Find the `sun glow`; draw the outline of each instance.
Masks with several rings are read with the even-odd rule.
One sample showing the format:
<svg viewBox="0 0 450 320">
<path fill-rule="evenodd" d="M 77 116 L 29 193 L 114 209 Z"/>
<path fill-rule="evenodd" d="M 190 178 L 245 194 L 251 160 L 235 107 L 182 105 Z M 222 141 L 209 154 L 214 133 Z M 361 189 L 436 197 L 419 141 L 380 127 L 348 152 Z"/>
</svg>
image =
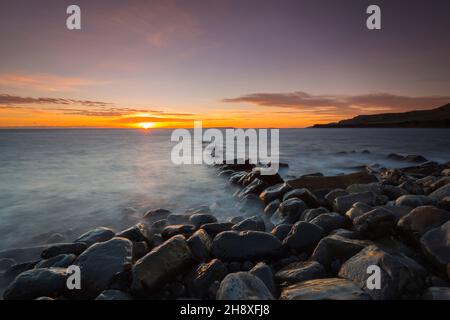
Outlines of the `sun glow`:
<svg viewBox="0 0 450 320">
<path fill-rule="evenodd" d="M 147 129 L 152 128 L 156 125 L 155 124 L 154 122 L 145 122 L 137 124 L 140 125 L 138 126 L 144 129 Z"/>
</svg>

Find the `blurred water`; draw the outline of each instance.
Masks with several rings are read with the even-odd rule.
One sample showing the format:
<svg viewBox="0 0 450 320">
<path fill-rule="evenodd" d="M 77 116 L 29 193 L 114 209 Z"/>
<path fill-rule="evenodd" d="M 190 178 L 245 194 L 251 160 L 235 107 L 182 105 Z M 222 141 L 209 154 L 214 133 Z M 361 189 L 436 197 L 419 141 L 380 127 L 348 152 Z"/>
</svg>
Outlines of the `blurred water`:
<svg viewBox="0 0 450 320">
<path fill-rule="evenodd" d="M 223 218 L 239 214 L 231 190 L 227 189 L 225 180 L 217 177 L 214 169 L 203 165 L 174 166 L 170 160 L 170 152 L 175 143 L 170 141 L 170 131 L 158 130 L 69 129 L 65 130 L 0 130 L 0 249 L 35 244 L 44 241 L 46 234 L 59 232 L 69 238 L 96 226 L 125 227 L 136 221 L 148 209 L 162 207 L 178 213 L 200 205 L 209 205 L 217 216 Z M 358 165 L 376 163 L 389 166 L 401 166 L 407 164 L 387 161 L 385 156 L 392 152 L 411 154 L 421 154 L 432 160 L 442 162 L 450 160 L 450 130 L 440 129 L 287 129 L 280 131 L 280 160 L 289 163 L 290 169 L 283 176 L 293 176 L 320 171 L 326 174 L 336 174 L 355 170 Z M 371 154 L 361 154 L 366 148 Z M 337 154 L 346 150 L 348 154 Z"/>
</svg>

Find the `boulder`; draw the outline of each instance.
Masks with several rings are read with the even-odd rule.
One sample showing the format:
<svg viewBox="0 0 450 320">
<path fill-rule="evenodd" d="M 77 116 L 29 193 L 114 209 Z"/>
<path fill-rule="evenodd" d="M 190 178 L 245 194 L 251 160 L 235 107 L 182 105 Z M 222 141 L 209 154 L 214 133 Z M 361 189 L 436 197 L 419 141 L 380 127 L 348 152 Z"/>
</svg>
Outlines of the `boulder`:
<svg viewBox="0 0 450 320">
<path fill-rule="evenodd" d="M 58 267 L 59 268 L 66 268 L 73 264 L 76 258 L 77 258 L 76 255 L 72 254 L 59 254 L 61 255 L 54 256 L 48 259 L 40 261 L 38 264 L 36 264 L 35 268 L 50 268 L 50 267 L 54 268 Z"/>
<path fill-rule="evenodd" d="M 133 244 L 133 262 L 137 261 L 138 260 L 148 253 L 150 249 L 147 242 L 143 241 L 139 242 L 132 242 Z"/>
<path fill-rule="evenodd" d="M 116 234 L 116 237 L 122 237 L 128 239 L 133 242 L 140 242 L 144 241 L 147 242 L 151 247 L 153 243 L 152 235 L 150 231 L 148 229 L 145 224 L 141 223 L 139 223 L 135 225 L 120 232 Z"/>
<path fill-rule="evenodd" d="M 165 220 L 171 212 L 169 210 L 158 208 L 160 209 L 154 209 L 150 210 L 144 214 L 143 219 L 146 223 L 151 225 L 153 223 L 160 220 Z"/>
<path fill-rule="evenodd" d="M 321 214 L 312 220 L 311 219 L 311 223 L 316 225 L 322 228 L 323 229 L 325 234 L 329 234 L 333 230 L 341 228 L 345 226 L 345 217 L 337 213 L 331 212 L 333 213 L 325 213 Z"/>
<path fill-rule="evenodd" d="M 399 254 L 391 254 L 373 245 L 371 245 L 362 250 L 344 263 L 341 268 L 338 276 L 352 281 L 361 288 L 374 299 L 379 299 L 383 300 L 392 299 L 398 299 L 415 295 L 424 289 L 427 272 L 424 268 L 415 261 L 405 255 Z M 367 280 L 371 273 L 368 273 L 368 267 L 374 265 L 380 267 L 381 285 L 380 289 L 374 290 L 367 289 Z"/>
<path fill-rule="evenodd" d="M 404 195 L 408 194 L 408 192 L 400 187 L 391 185 L 382 185 L 381 187 L 384 194 L 391 200 L 395 200 L 400 197 Z"/>
<path fill-rule="evenodd" d="M 445 176 L 436 181 L 432 184 L 430 186 L 433 190 L 438 189 L 450 183 L 450 176 Z"/>
<path fill-rule="evenodd" d="M 395 205 L 400 206 L 406 206 L 414 208 L 417 207 L 426 205 L 430 205 L 434 204 L 434 203 L 433 199 L 427 196 L 423 195 L 403 195 L 396 199 L 395 204 Z"/>
<path fill-rule="evenodd" d="M 445 197 L 438 202 L 438 207 L 444 210 L 450 211 L 450 196 L 447 196 Z"/>
<path fill-rule="evenodd" d="M 195 226 L 197 229 L 201 227 L 203 225 L 209 223 L 213 223 L 217 222 L 217 218 L 210 214 L 194 214 L 190 216 L 189 221 L 190 224 Z"/>
<path fill-rule="evenodd" d="M 78 256 L 80 254 L 87 249 L 87 247 L 85 243 L 60 243 L 62 244 L 57 244 L 49 247 L 42 251 L 41 256 L 44 259 L 48 259 L 61 254 L 73 254 Z"/>
<path fill-rule="evenodd" d="M 267 264 L 263 262 L 258 262 L 250 271 L 250 273 L 255 276 L 262 280 L 263 282 L 272 294 L 276 295 L 276 289 L 272 270 Z"/>
<path fill-rule="evenodd" d="M 432 229 L 440 226 L 446 222 L 450 220 L 450 212 L 437 208 L 433 206 L 422 206 L 414 209 L 408 214 L 402 217 L 397 223 L 397 227 L 405 238 L 410 241 L 414 243 L 419 243 L 420 237 L 428 231 Z"/>
<path fill-rule="evenodd" d="M 208 223 L 201 226 L 201 230 L 202 229 L 206 232 L 213 238 L 218 234 L 222 232 L 231 230 L 231 229 L 234 225 L 233 223 L 229 222 L 220 222 L 222 223 L 216 222 L 218 223 Z"/>
<path fill-rule="evenodd" d="M 281 241 L 283 241 L 286 236 L 288 235 L 291 230 L 292 226 L 291 224 L 280 224 L 273 228 L 273 229 L 271 232 L 273 235 Z"/>
<path fill-rule="evenodd" d="M 25 271 L 18 276 L 8 287 L 4 293 L 3 298 L 6 300 L 32 300 L 43 296 L 55 298 L 63 294 L 66 287 L 67 274 L 65 268 L 52 268 L 50 269 L 42 268 Z"/>
<path fill-rule="evenodd" d="M 314 224 L 306 222 L 298 222 L 294 224 L 290 232 L 287 237 L 283 241 L 283 245 L 291 250 L 295 250 L 301 252 L 308 251 L 306 252 L 312 251 L 323 236 L 324 232 L 322 228 Z"/>
<path fill-rule="evenodd" d="M 264 221 L 260 218 L 256 216 L 255 216 L 248 218 L 236 224 L 232 227 L 232 230 L 237 231 L 245 231 L 249 230 L 256 231 L 265 231 L 265 226 Z"/>
<path fill-rule="evenodd" d="M 190 216 L 189 214 L 178 214 L 172 213 L 167 216 L 167 220 L 169 225 L 178 225 L 189 224 Z"/>
<path fill-rule="evenodd" d="M 275 279 L 277 283 L 281 286 L 286 286 L 305 281 L 315 279 L 323 278 L 326 276 L 326 272 L 323 266 L 319 263 L 315 261 L 307 261 L 303 262 L 298 262 L 292 263 L 286 266 L 280 270 L 275 274 Z"/>
<path fill-rule="evenodd" d="M 353 184 L 347 187 L 346 190 L 349 194 L 359 193 L 368 192 L 372 192 L 377 195 L 379 195 L 383 194 L 383 191 L 380 184 L 376 182 L 377 183 L 359 184 Z"/>
<path fill-rule="evenodd" d="M 268 218 L 271 218 L 278 208 L 280 204 L 280 200 L 277 199 L 272 201 L 264 208 L 264 216 Z"/>
<path fill-rule="evenodd" d="M 298 283 L 283 289 L 280 296 L 280 300 L 370 300 L 370 297 L 356 285 L 351 281 L 339 278 L 328 278 L 324 279 L 318 279 L 310 280 Z"/>
<path fill-rule="evenodd" d="M 449 221 L 439 227 L 430 230 L 423 235 L 420 240 L 422 250 L 428 259 L 440 270 L 444 273 L 448 271 L 450 260 L 450 248 L 449 244 L 450 234 L 450 221 Z"/>
<path fill-rule="evenodd" d="M 446 197 L 450 196 L 450 184 L 447 184 L 434 191 L 430 194 L 429 195 L 430 198 L 436 201 L 439 201 Z"/>
<path fill-rule="evenodd" d="M 291 198 L 282 202 L 277 210 L 274 214 L 271 219 L 274 224 L 285 223 L 294 223 L 298 221 L 301 215 L 307 208 L 306 204 L 301 200 L 297 198 Z"/>
<path fill-rule="evenodd" d="M 194 257 L 198 261 L 204 261 L 208 259 L 210 255 L 212 244 L 212 240 L 210 236 L 202 228 L 193 234 L 187 241 L 187 243 Z"/>
<path fill-rule="evenodd" d="M 248 272 L 236 272 L 228 275 L 223 279 L 217 292 L 216 300 L 272 300 L 274 299 L 271 293 L 262 280 Z"/>
<path fill-rule="evenodd" d="M 355 230 L 363 237 L 369 239 L 376 239 L 383 236 L 388 235 L 393 233 L 396 223 L 396 218 L 394 214 L 390 211 L 383 208 L 376 208 L 354 219 L 353 222 Z"/>
<path fill-rule="evenodd" d="M 279 256 L 282 247 L 281 243 L 276 237 L 269 233 L 254 231 L 245 231 L 241 232 L 233 231 L 225 231 L 216 236 L 213 241 L 212 248 L 212 256 L 220 259 L 224 261 L 232 261 L 259 260 Z"/>
<path fill-rule="evenodd" d="M 320 203 L 316 196 L 307 189 L 305 188 L 301 188 L 297 189 L 294 189 L 284 194 L 283 198 L 283 202 L 289 199 L 293 198 L 297 198 L 301 200 L 310 208 L 316 208 L 320 206 Z"/>
<path fill-rule="evenodd" d="M 344 196 L 349 194 L 346 190 L 342 189 L 333 189 L 333 190 L 327 193 L 324 197 L 327 203 L 330 207 L 332 206 L 335 199 L 340 196 Z"/>
<path fill-rule="evenodd" d="M 95 300 L 117 300 L 122 301 L 129 300 L 133 300 L 133 297 L 127 293 L 119 290 L 106 290 L 97 296 Z"/>
<path fill-rule="evenodd" d="M 334 211 L 344 214 L 357 202 L 361 202 L 372 206 L 376 204 L 377 197 L 372 191 L 365 192 L 352 194 L 344 196 L 337 197 L 334 201 L 333 205 Z"/>
<path fill-rule="evenodd" d="M 367 183 L 376 182 L 376 178 L 372 175 L 365 171 L 360 172 L 342 175 L 334 176 L 305 176 L 292 180 L 286 182 L 292 189 L 299 188 L 307 188 L 310 190 L 324 189 L 328 188 L 339 189 L 337 188 L 345 189 L 350 185 L 358 183 L 361 184 Z"/>
<path fill-rule="evenodd" d="M 183 235 L 177 235 L 168 240 L 161 245 L 155 248 L 142 258 L 136 262 L 132 269 L 133 279 L 131 289 L 135 294 L 140 295 L 147 293 L 153 293 L 165 284 L 173 279 L 193 264 L 194 259 L 191 251 Z"/>
<path fill-rule="evenodd" d="M 373 207 L 367 204 L 361 202 L 357 202 L 352 205 L 352 206 L 345 214 L 345 215 L 349 220 L 353 222 L 354 219 L 364 214 L 365 213 L 370 211 L 373 210 Z"/>
<path fill-rule="evenodd" d="M 95 243 L 80 255 L 74 263 L 79 266 L 81 275 L 81 290 L 73 290 L 69 293 L 77 298 L 86 299 L 92 299 L 98 296 L 102 291 L 106 290 L 118 275 L 127 271 L 131 268 L 132 260 L 132 251 L 133 245 L 131 241 L 125 238 L 120 238 L 116 237 L 104 242 Z"/>
<path fill-rule="evenodd" d="M 108 241 L 108 240 L 112 239 L 115 235 L 114 231 L 108 228 L 104 227 L 99 227 L 85 233 L 75 240 L 75 242 L 79 242 L 84 243 L 89 247 L 95 243 Z M 70 253 L 68 252 L 63 252 L 66 253 Z"/>
<path fill-rule="evenodd" d="M 304 221 L 309 222 L 318 216 L 324 213 L 329 213 L 328 209 L 327 209 L 323 207 L 318 207 L 320 208 L 309 209 L 305 210 L 300 217 L 299 221 Z"/>
<path fill-rule="evenodd" d="M 176 235 L 182 235 L 186 237 L 190 236 L 194 233 L 196 229 L 194 225 L 185 224 L 187 225 L 185 225 L 181 224 L 179 225 L 170 225 L 165 227 L 161 233 L 161 236 L 166 239 L 168 239 Z"/>
<path fill-rule="evenodd" d="M 208 298 L 209 289 L 215 281 L 221 281 L 227 275 L 228 271 L 225 265 L 218 259 L 214 259 L 207 263 L 202 263 L 197 266 L 192 272 L 187 275 L 185 280 L 188 291 L 192 296 L 205 299 Z"/>
<path fill-rule="evenodd" d="M 288 191 L 292 189 L 285 183 L 280 183 L 282 184 L 277 184 L 269 187 L 264 190 L 259 196 L 260 198 L 264 203 L 264 204 L 268 204 L 273 201 L 278 199 L 278 200 L 282 199 L 283 195 Z"/>
</svg>

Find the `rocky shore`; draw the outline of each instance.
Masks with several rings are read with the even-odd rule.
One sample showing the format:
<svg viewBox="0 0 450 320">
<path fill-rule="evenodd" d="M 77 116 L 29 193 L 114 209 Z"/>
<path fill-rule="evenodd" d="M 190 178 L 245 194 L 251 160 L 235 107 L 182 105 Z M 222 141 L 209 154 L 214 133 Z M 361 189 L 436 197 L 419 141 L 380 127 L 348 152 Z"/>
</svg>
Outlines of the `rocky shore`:
<svg viewBox="0 0 450 320">
<path fill-rule="evenodd" d="M 280 175 L 264 176 L 250 163 L 216 165 L 219 178 L 239 188 L 235 195 L 248 210 L 226 221 L 218 221 L 208 207 L 204 206 L 176 214 L 162 208 L 148 211 L 139 223 L 121 231 L 100 227 L 81 235 L 72 242 L 46 245 L 0 252 L 0 286 L 4 288 L 3 299 L 87 299 L 110 300 L 149 299 L 216 299 L 220 300 L 273 299 L 293 300 L 298 299 L 430 299 L 435 300 L 450 299 L 450 163 L 425 162 L 400 169 L 389 169 L 378 166 L 367 166 L 360 172 L 335 176 L 326 176 L 316 173 L 284 181 Z M 72 265 L 78 266 L 81 271 L 81 289 L 68 290 L 66 283 L 69 274 L 67 268 Z M 373 264 L 381 269 L 381 289 L 367 288 L 368 269 Z M 398 161 L 424 161 L 418 156 L 399 156 Z"/>
</svg>

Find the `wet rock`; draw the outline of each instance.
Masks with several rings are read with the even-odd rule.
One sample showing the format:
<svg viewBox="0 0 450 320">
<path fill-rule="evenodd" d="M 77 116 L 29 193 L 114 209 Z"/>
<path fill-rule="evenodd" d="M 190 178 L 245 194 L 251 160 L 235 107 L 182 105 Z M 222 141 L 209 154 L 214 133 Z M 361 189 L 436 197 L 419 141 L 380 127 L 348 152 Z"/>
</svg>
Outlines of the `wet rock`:
<svg viewBox="0 0 450 320">
<path fill-rule="evenodd" d="M 197 266 L 191 273 L 187 275 L 186 280 L 186 285 L 188 290 L 191 295 L 195 297 L 204 299 L 208 297 L 208 292 L 211 285 L 216 281 L 221 281 L 227 275 L 228 271 L 225 265 L 218 259 L 214 259 L 207 263 L 203 263 Z"/>
<path fill-rule="evenodd" d="M 20 274 L 25 271 L 33 269 L 39 261 L 29 261 L 31 262 L 26 262 L 15 264 L 10 267 L 4 272 L 2 278 L 0 275 L 0 285 L 5 286 L 6 286 L 10 283 Z"/>
<path fill-rule="evenodd" d="M 240 180 L 247 174 L 245 171 L 239 171 L 234 173 L 230 176 L 229 181 L 231 184 L 239 184 Z"/>
<path fill-rule="evenodd" d="M 369 192 L 350 194 L 346 196 L 337 197 L 334 201 L 333 205 L 334 211 L 344 214 L 357 202 L 361 202 L 372 206 L 376 204 L 377 197 L 374 193 L 369 191 Z"/>
<path fill-rule="evenodd" d="M 202 228 L 193 234 L 187 241 L 187 243 L 194 257 L 198 261 L 204 261 L 208 259 L 210 255 L 212 244 L 212 240 L 210 236 Z"/>
<path fill-rule="evenodd" d="M 137 261 L 138 260 L 148 253 L 150 249 L 147 243 L 148 242 L 142 241 L 140 242 L 133 242 L 133 261 Z"/>
<path fill-rule="evenodd" d="M 150 229 L 154 234 L 160 234 L 164 228 L 168 225 L 168 221 L 165 219 L 161 219 L 163 220 L 159 220 L 152 223 Z M 151 240 L 155 240 L 154 238 Z"/>
<path fill-rule="evenodd" d="M 430 288 L 426 289 L 423 295 L 423 299 L 426 300 L 450 300 L 450 288 L 448 287 L 428 287 Z"/>
<path fill-rule="evenodd" d="M 327 203 L 330 207 L 332 206 L 335 199 L 340 196 L 344 196 L 349 194 L 346 190 L 342 189 L 333 189 L 333 190 L 327 193 L 324 197 Z"/>
<path fill-rule="evenodd" d="M 281 242 L 276 237 L 269 233 L 254 231 L 245 231 L 241 232 L 231 231 L 225 231 L 216 236 L 213 241 L 212 248 L 212 255 L 215 257 L 225 261 L 235 261 L 256 260 L 274 257 L 279 255 L 281 250 Z"/>
<path fill-rule="evenodd" d="M 413 208 L 426 205 L 430 205 L 434 204 L 434 200 L 429 197 L 424 195 L 404 195 L 396 199 L 395 204 L 395 205 L 400 206 L 407 206 Z"/>
<path fill-rule="evenodd" d="M 108 240 L 112 239 L 115 235 L 114 231 L 108 228 L 103 227 L 99 227 L 89 231 L 80 236 L 79 238 L 74 241 L 84 243 L 89 247 L 95 243 L 108 241 Z M 67 253 L 69 252 L 65 252 L 63 253 Z"/>
<path fill-rule="evenodd" d="M 405 296 L 414 295 L 422 291 L 425 285 L 426 270 L 415 261 L 401 254 L 397 255 L 391 254 L 375 246 L 368 246 L 343 264 L 339 272 L 339 276 L 352 281 L 361 288 L 374 299 L 398 299 Z M 367 283 L 367 279 L 371 274 L 367 272 L 367 268 L 372 265 L 376 265 L 380 268 L 382 284 L 380 290 L 371 290 L 366 287 Z"/>
<path fill-rule="evenodd" d="M 330 270 L 334 261 L 338 260 L 340 265 L 366 247 L 372 243 L 368 242 L 370 241 L 354 240 L 337 235 L 332 235 L 322 239 L 316 247 L 312 255 L 311 256 L 311 260 L 319 262 L 323 266 L 328 270 Z"/>
<path fill-rule="evenodd" d="M 202 229 L 206 232 L 213 238 L 218 234 L 222 232 L 231 230 L 234 225 L 234 224 L 230 222 L 226 222 L 218 223 L 220 222 L 216 223 L 208 223 L 201 226 L 201 230 Z"/>
<path fill-rule="evenodd" d="M 95 300 L 122 300 L 120 301 L 129 300 L 133 300 L 133 297 L 127 293 L 119 290 L 106 290 L 99 294 Z"/>
<path fill-rule="evenodd" d="M 425 233 L 420 240 L 422 250 L 428 259 L 440 270 L 444 273 L 448 271 L 450 260 L 450 249 L 449 245 L 450 233 L 450 221 L 437 228 L 432 229 Z"/>
<path fill-rule="evenodd" d="M 232 227 L 232 230 L 239 231 L 253 230 L 254 231 L 265 231 L 265 226 L 264 222 L 261 218 L 254 216 L 253 216 L 242 221 Z"/>
<path fill-rule="evenodd" d="M 364 214 L 365 213 L 370 211 L 373 210 L 373 207 L 367 204 L 361 202 L 357 202 L 352 205 L 352 206 L 345 214 L 345 215 L 349 220 L 353 222 L 354 219 Z"/>
<path fill-rule="evenodd" d="M 428 160 L 426 158 L 420 155 L 410 155 L 404 156 L 396 153 L 392 153 L 388 155 L 387 158 L 392 160 L 410 162 L 416 162 L 420 163 L 425 162 Z"/>
<path fill-rule="evenodd" d="M 315 195 L 305 188 L 298 188 L 300 189 L 295 189 L 288 192 L 283 196 L 283 202 L 289 199 L 296 198 L 300 199 L 301 200 L 310 208 L 316 208 L 320 206 L 319 200 L 317 199 Z"/>
<path fill-rule="evenodd" d="M 217 218 L 210 214 L 192 214 L 189 219 L 189 223 L 193 225 L 198 229 L 199 228 L 203 225 L 209 223 L 213 223 L 217 222 Z"/>
<path fill-rule="evenodd" d="M 14 259 L 8 258 L 4 258 L 0 259 L 0 271 L 4 271 L 8 269 L 15 264 L 16 264 L 16 261 Z"/>
<path fill-rule="evenodd" d="M 87 245 L 84 243 L 61 243 L 63 244 L 59 244 L 52 246 L 49 247 L 43 251 L 42 250 L 41 257 L 44 259 L 48 259 L 61 254 L 71 254 L 78 255 L 80 254 L 87 249 Z"/>
<path fill-rule="evenodd" d="M 181 272 L 182 272 L 193 263 L 193 256 L 185 239 L 182 235 L 177 235 L 168 240 L 161 245 L 155 248 L 145 256 L 136 262 L 132 269 L 133 278 L 132 287 L 131 286 L 132 291 L 139 295 L 145 294 L 145 292 L 151 293 L 158 289 L 166 283 L 173 279 Z"/>
<path fill-rule="evenodd" d="M 283 242 L 283 245 L 292 250 L 295 250 L 300 252 L 307 251 L 312 251 L 323 236 L 324 232 L 322 228 L 314 224 L 306 222 L 296 222 L 293 226 L 290 232 Z"/>
<path fill-rule="evenodd" d="M 329 278 L 325 279 L 317 279 L 301 282 L 288 287 L 282 290 L 280 297 L 281 300 L 370 300 L 370 297 L 356 285 L 351 281 L 338 278 Z"/>
<path fill-rule="evenodd" d="M 416 183 L 412 181 L 406 181 L 402 183 L 398 186 L 398 187 L 407 191 L 407 193 L 412 194 L 419 195 L 423 195 L 424 193 L 424 191 L 421 186 Z"/>
<path fill-rule="evenodd" d="M 249 184 L 245 186 L 242 190 L 238 192 L 237 196 L 239 199 L 243 199 L 246 196 L 251 194 L 256 196 L 257 194 L 259 201 L 259 195 L 264 189 L 268 187 L 268 185 L 261 180 L 257 178 L 256 178 Z"/>
<path fill-rule="evenodd" d="M 359 193 L 368 192 L 372 192 L 377 195 L 379 195 L 383 194 L 382 188 L 381 187 L 379 183 L 371 183 L 367 184 L 353 184 L 347 187 L 346 190 L 349 194 Z"/>
<path fill-rule="evenodd" d="M 304 221 L 309 222 L 318 216 L 325 213 L 329 213 L 328 209 L 327 209 L 323 207 L 319 207 L 319 208 L 312 209 L 308 209 L 303 212 L 300 218 L 300 221 Z"/>
<path fill-rule="evenodd" d="M 395 200 L 400 197 L 404 195 L 408 194 L 408 192 L 400 187 L 391 185 L 382 185 L 381 187 L 384 194 L 391 200 Z"/>
<path fill-rule="evenodd" d="M 429 194 L 429 197 L 436 201 L 439 201 L 445 198 L 446 197 L 450 196 L 450 184 L 447 184 Z"/>
<path fill-rule="evenodd" d="M 335 235 L 350 239 L 355 239 L 357 236 L 356 232 L 355 232 L 351 230 L 341 228 L 339 229 L 333 230 L 330 234 L 330 236 Z"/>
<path fill-rule="evenodd" d="M 292 226 L 291 224 L 281 224 L 277 226 L 273 228 L 273 229 L 271 232 L 273 235 L 281 241 L 283 241 L 286 236 L 288 235 L 291 230 Z"/>
<path fill-rule="evenodd" d="M 440 226 L 446 222 L 450 220 L 450 212 L 437 208 L 433 206 L 422 206 L 414 209 L 411 212 L 400 219 L 397 224 L 397 228 L 401 231 L 402 235 L 408 240 L 414 243 L 418 243 L 420 237 L 428 231 L 432 229 Z"/>
<path fill-rule="evenodd" d="M 72 254 L 59 254 L 61 255 L 54 256 L 48 259 L 40 261 L 35 267 L 36 268 L 48 268 L 53 267 L 53 268 L 57 267 L 62 268 L 66 268 L 73 264 L 76 258 L 76 255 Z"/>
<path fill-rule="evenodd" d="M 116 237 L 122 237 L 128 239 L 133 242 L 140 242 L 144 241 L 151 245 L 153 244 L 152 234 L 150 232 L 147 228 L 143 223 L 139 223 L 135 225 L 120 232 L 116 234 Z"/>
<path fill-rule="evenodd" d="M 345 217 L 337 213 L 331 212 L 333 213 L 324 213 L 311 220 L 311 223 L 316 225 L 322 228 L 323 229 L 325 234 L 327 234 L 336 229 L 341 228 L 345 226 Z"/>
<path fill-rule="evenodd" d="M 285 223 L 294 223 L 299 220 L 300 216 L 307 208 L 306 204 L 301 200 L 297 198 L 290 198 L 290 199 L 283 201 L 275 213 L 272 217 L 272 221 L 274 224 Z"/>
<path fill-rule="evenodd" d="M 336 176 L 307 176 L 301 177 L 297 179 L 291 180 L 286 183 L 294 189 L 297 188 L 307 188 L 312 191 L 318 189 L 327 189 L 325 188 L 340 189 L 338 188 L 345 189 L 350 185 L 359 183 L 360 184 L 376 182 L 376 178 L 372 175 L 367 173 L 366 171 Z"/>
<path fill-rule="evenodd" d="M 159 208 L 160 209 L 153 209 L 149 211 L 144 214 L 143 219 L 146 223 L 151 224 L 159 220 L 162 220 L 167 219 L 168 215 L 172 213 L 168 210 Z"/>
<path fill-rule="evenodd" d="M 264 216 L 268 218 L 271 218 L 278 208 L 280 204 L 280 200 L 277 199 L 272 201 L 264 208 Z"/>
<path fill-rule="evenodd" d="M 66 269 L 62 268 L 53 268 L 51 269 L 34 269 L 21 273 L 8 287 L 4 293 L 3 298 L 6 300 L 30 300 L 45 296 L 54 298 L 57 297 L 63 293 L 66 287 L 66 280 L 67 278 Z"/>
<path fill-rule="evenodd" d="M 281 183 L 269 187 L 264 190 L 259 196 L 260 198 L 266 205 L 275 200 L 279 200 L 282 199 L 283 195 L 291 189 L 286 183 Z"/>
<path fill-rule="evenodd" d="M 286 286 L 305 281 L 309 280 L 322 278 L 326 276 L 326 272 L 323 266 L 319 263 L 315 261 L 307 261 L 303 262 L 298 262 L 292 263 L 288 265 L 280 270 L 275 274 L 275 278 L 276 282 L 282 286 Z"/>
<path fill-rule="evenodd" d="M 272 269 L 265 263 L 264 262 L 260 262 L 254 266 L 250 271 L 251 274 L 257 277 L 263 281 L 263 282 L 272 294 L 275 295 L 276 291 Z"/>
<path fill-rule="evenodd" d="M 248 272 L 240 272 L 227 275 L 222 281 L 216 296 L 217 300 L 272 300 L 274 299 L 268 288 L 267 288 L 262 280 Z"/>
<path fill-rule="evenodd" d="M 430 186 L 432 190 L 438 189 L 450 183 L 450 176 L 446 176 L 441 178 L 435 182 Z"/>
<path fill-rule="evenodd" d="M 383 208 L 376 208 L 354 219 L 353 222 L 356 231 L 366 239 L 375 239 L 393 233 L 396 223 L 396 217 L 392 212 L 387 210 Z"/>
<path fill-rule="evenodd" d="M 183 236 L 188 237 L 190 236 L 194 233 L 196 229 L 194 225 L 190 225 L 188 224 L 186 225 L 170 225 L 164 228 L 161 234 L 163 238 L 168 239 L 176 235 L 185 235 Z"/>
<path fill-rule="evenodd" d="M 97 297 L 101 292 L 107 289 L 114 278 L 117 274 L 125 271 L 131 268 L 132 258 L 132 242 L 124 238 L 114 238 L 104 242 L 95 243 L 80 255 L 74 263 L 80 267 L 81 277 L 81 290 L 72 290 L 71 292 L 76 298 L 91 299 Z"/>
</svg>

